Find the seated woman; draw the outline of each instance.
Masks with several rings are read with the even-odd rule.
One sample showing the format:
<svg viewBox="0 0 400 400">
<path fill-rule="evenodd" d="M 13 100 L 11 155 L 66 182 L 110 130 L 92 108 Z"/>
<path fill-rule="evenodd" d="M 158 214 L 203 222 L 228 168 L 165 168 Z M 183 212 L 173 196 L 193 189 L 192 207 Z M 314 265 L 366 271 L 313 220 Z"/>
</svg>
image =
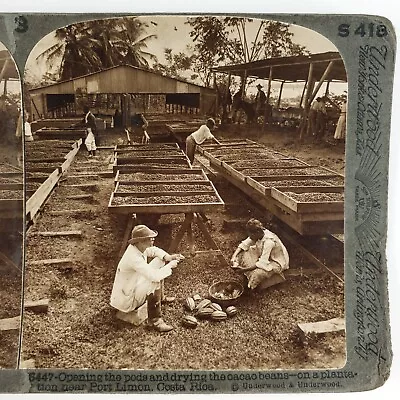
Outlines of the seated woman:
<svg viewBox="0 0 400 400">
<path fill-rule="evenodd" d="M 277 235 L 267 229 L 256 219 L 251 219 L 246 223 L 247 238 L 241 242 L 231 257 L 232 266 L 235 270 L 242 271 L 248 280 L 247 286 L 251 289 L 263 289 L 284 281 L 283 271 L 289 268 L 289 256 L 285 247 Z"/>
</svg>

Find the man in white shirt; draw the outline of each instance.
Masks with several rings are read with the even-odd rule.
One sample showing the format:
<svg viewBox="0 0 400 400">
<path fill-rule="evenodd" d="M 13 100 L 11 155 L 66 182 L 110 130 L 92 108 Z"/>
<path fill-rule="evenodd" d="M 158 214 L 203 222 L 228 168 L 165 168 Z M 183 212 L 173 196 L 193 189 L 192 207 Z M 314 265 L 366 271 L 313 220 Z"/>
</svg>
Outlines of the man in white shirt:
<svg viewBox="0 0 400 400">
<path fill-rule="evenodd" d="M 154 241 L 158 233 L 150 229 L 144 225 L 137 225 L 132 231 L 131 239 L 128 241 L 129 245 L 119 263 L 117 269 L 116 273 L 110 301 L 110 305 L 125 314 L 134 312 L 147 301 L 148 317 L 148 326 L 160 332 L 168 332 L 174 328 L 166 323 L 161 319 L 161 281 L 172 274 L 172 270 L 184 257 L 179 254 L 170 255 L 163 250 L 154 246 Z M 148 262 L 148 258 L 153 258 L 152 262 Z"/>
<path fill-rule="evenodd" d="M 220 143 L 214 136 L 210 131 L 216 126 L 215 120 L 209 117 L 205 125 L 201 125 L 199 129 L 187 137 L 186 142 L 186 154 L 189 159 L 190 163 L 193 165 L 196 146 L 202 144 L 205 140 L 209 139 L 214 141 L 215 143 L 220 144 Z"/>
<path fill-rule="evenodd" d="M 284 281 L 283 271 L 289 268 L 289 256 L 285 247 L 276 234 L 264 228 L 260 221 L 251 218 L 246 224 L 247 238 L 241 242 L 231 257 L 232 267 L 237 270 L 242 271 L 248 280 L 247 286 L 251 289 L 259 288 L 264 289 L 275 284 L 280 283 Z"/>
</svg>

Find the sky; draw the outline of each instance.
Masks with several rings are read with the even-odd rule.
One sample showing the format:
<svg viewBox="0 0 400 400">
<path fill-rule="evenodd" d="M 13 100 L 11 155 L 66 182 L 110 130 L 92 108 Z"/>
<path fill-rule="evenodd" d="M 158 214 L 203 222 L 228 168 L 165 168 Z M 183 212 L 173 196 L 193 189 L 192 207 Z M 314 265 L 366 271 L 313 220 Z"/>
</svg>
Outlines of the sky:
<svg viewBox="0 0 400 400">
<path fill-rule="evenodd" d="M 158 37 L 149 41 L 147 50 L 158 57 L 159 62 L 165 61 L 164 54 L 164 48 L 172 48 L 174 53 L 184 52 L 187 45 L 193 43 L 189 34 L 191 27 L 185 23 L 187 17 L 181 16 L 145 16 L 139 18 L 148 24 L 146 32 L 149 36 L 153 34 Z M 312 30 L 298 26 L 291 25 L 290 30 L 293 34 L 293 42 L 304 46 L 312 53 L 316 53 L 332 51 L 338 51 L 334 44 L 323 36 Z M 27 75 L 29 80 L 40 81 L 40 77 L 50 68 L 41 60 L 36 60 L 37 56 L 52 45 L 56 43 L 54 37 L 54 31 L 41 40 L 32 51 L 27 63 Z M 292 97 L 302 93 L 303 84 L 293 84 L 284 86 L 283 97 Z M 249 26 L 248 35 L 249 38 L 255 38 L 256 33 L 260 20 L 256 20 L 253 24 Z M 348 88 L 346 84 L 336 85 L 332 84 L 330 89 L 339 95 L 341 93 Z M 260 81 L 255 81 L 248 90 L 248 93 L 256 93 L 256 85 Z M 279 84 L 273 84 L 272 89 L 272 95 L 277 94 L 279 86 Z M 191 72 L 189 72 L 182 78 L 189 78 Z M 54 64 L 52 72 L 58 67 Z M 326 89 L 323 85 L 321 92 Z M 265 86 L 266 82 L 260 82 Z"/>
</svg>

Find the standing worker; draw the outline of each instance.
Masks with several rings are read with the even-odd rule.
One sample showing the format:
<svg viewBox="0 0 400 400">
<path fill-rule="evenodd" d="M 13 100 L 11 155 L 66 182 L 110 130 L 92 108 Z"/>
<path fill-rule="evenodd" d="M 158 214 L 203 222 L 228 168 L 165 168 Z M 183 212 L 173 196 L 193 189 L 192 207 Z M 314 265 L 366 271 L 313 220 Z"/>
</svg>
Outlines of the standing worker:
<svg viewBox="0 0 400 400">
<path fill-rule="evenodd" d="M 150 140 L 150 137 L 147 132 L 148 124 L 149 126 L 148 122 L 144 116 L 143 113 L 138 113 L 134 114 L 131 120 L 131 125 L 135 135 L 140 136 L 141 144 L 149 144 Z M 128 141 L 131 144 L 131 140 L 129 136 Z"/>
<path fill-rule="evenodd" d="M 264 116 L 265 105 L 266 101 L 266 96 L 263 90 L 261 89 L 263 88 L 261 84 L 259 84 L 256 86 L 258 90 L 255 100 L 255 105 L 256 117 Z"/>
<path fill-rule="evenodd" d="M 211 131 L 216 125 L 214 118 L 208 118 L 206 124 L 200 126 L 198 130 L 189 135 L 186 140 L 186 154 L 189 159 L 190 163 L 193 164 L 196 147 L 197 145 L 201 145 L 204 141 L 208 139 L 213 140 L 216 144 L 220 145 L 220 143 L 214 136 Z"/>
<path fill-rule="evenodd" d="M 342 104 L 340 110 L 340 114 L 334 135 L 334 139 L 337 140 L 343 140 L 345 139 L 346 131 L 346 117 L 347 105 L 347 101 L 345 100 Z"/>
<path fill-rule="evenodd" d="M 91 112 L 88 106 L 84 106 L 84 111 L 85 115 L 84 120 L 84 124 L 86 128 L 86 133 L 85 144 L 90 157 L 96 155 L 96 141 L 97 129 L 96 124 L 95 117 Z"/>
<path fill-rule="evenodd" d="M 159 332 L 166 332 L 171 331 L 173 327 L 165 323 L 161 317 L 161 294 L 162 296 L 161 284 L 162 280 L 171 275 L 173 270 L 184 257 L 179 254 L 169 254 L 154 245 L 155 238 L 159 233 L 152 230 L 145 225 L 136 225 L 132 231 L 128 246 L 118 265 L 116 273 L 110 301 L 110 305 L 118 310 L 117 315 L 118 319 L 127 320 L 130 314 L 134 313 L 147 302 L 148 326 L 153 329 Z M 153 258 L 149 263 L 148 258 Z"/>
</svg>

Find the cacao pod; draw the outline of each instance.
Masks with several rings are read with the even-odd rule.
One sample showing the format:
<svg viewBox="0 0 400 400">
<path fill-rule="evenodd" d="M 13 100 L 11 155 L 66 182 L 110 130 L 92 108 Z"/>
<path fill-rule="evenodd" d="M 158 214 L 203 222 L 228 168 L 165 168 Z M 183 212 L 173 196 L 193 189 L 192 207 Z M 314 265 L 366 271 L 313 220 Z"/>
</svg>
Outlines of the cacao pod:
<svg viewBox="0 0 400 400">
<path fill-rule="evenodd" d="M 187 297 L 184 302 L 184 305 L 187 310 L 192 311 L 195 309 L 195 302 L 193 298 L 191 297 Z"/>
<path fill-rule="evenodd" d="M 225 320 L 227 318 L 227 314 L 223 311 L 215 310 L 211 315 L 211 317 L 212 319 L 217 321 L 221 320 Z"/>
<path fill-rule="evenodd" d="M 200 309 L 196 314 L 197 317 L 203 319 L 209 318 L 212 314 L 214 310 L 213 309 L 209 307 L 205 307 L 205 308 Z"/>
<path fill-rule="evenodd" d="M 213 310 L 222 311 L 222 307 L 217 303 L 211 303 L 210 306 Z"/>
<path fill-rule="evenodd" d="M 197 327 L 198 323 L 197 319 L 193 316 L 189 315 L 185 315 L 182 319 L 182 324 L 187 327 L 192 328 L 193 328 Z"/>
<path fill-rule="evenodd" d="M 196 308 L 196 310 L 199 310 L 203 308 L 208 307 L 211 303 L 212 302 L 208 299 L 204 299 L 202 300 L 198 303 L 198 304 Z"/>
<path fill-rule="evenodd" d="M 237 308 L 234 306 L 230 306 L 228 307 L 227 307 L 225 311 L 227 315 L 227 316 L 232 317 L 237 314 Z"/>
</svg>

